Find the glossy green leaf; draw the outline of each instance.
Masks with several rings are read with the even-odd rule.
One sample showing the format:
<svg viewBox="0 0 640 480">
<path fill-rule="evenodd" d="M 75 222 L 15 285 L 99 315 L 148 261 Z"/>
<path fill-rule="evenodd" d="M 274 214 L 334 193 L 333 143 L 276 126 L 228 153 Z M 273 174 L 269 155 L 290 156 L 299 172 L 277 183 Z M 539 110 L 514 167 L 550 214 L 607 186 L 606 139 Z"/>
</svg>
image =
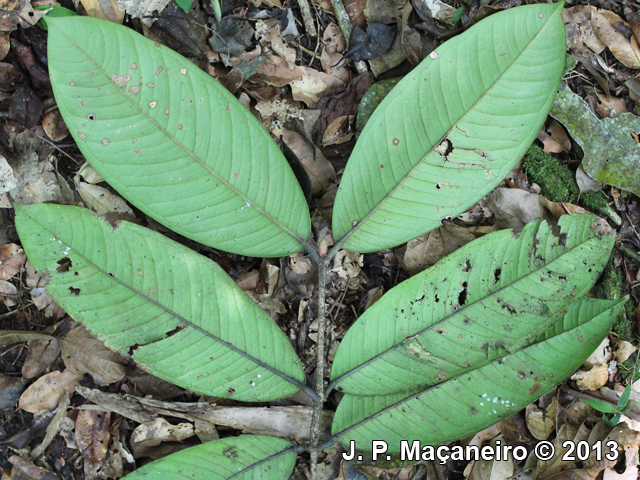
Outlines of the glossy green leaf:
<svg viewBox="0 0 640 480">
<path fill-rule="evenodd" d="M 310 219 L 307 205 L 296 179 L 278 147 L 254 116 L 216 81 L 188 60 L 171 50 L 145 38 L 128 28 L 98 19 L 85 17 L 48 18 L 49 71 L 57 104 L 82 153 L 103 178 L 124 197 L 151 217 L 180 234 L 204 244 L 230 252 L 254 256 L 283 256 L 301 250 L 300 242 L 310 237 Z"/>
<path fill-rule="evenodd" d="M 438 48 L 395 87 L 368 121 L 347 164 L 336 198 L 333 217 L 333 232 L 337 239 L 347 236 L 343 248 L 360 252 L 369 252 L 398 245 L 436 228 L 443 218 L 464 212 L 495 187 L 515 166 L 538 133 L 556 94 L 565 63 L 565 30 L 561 15 L 562 3 L 533 5 L 509 9 L 491 16 Z"/>
<path fill-rule="evenodd" d="M 613 406 L 606 402 L 600 400 L 594 399 L 585 399 L 585 402 L 597 411 L 605 413 L 613 413 L 617 410 Z"/>
<path fill-rule="evenodd" d="M 370 450 L 372 440 L 384 439 L 389 445 L 388 454 L 398 454 L 402 440 L 418 440 L 425 445 L 434 445 L 461 438 L 481 430 L 520 410 L 550 390 L 577 369 L 608 333 L 626 300 L 598 300 L 585 298 L 579 303 L 573 304 L 564 318 L 542 335 L 538 342 L 525 348 L 514 354 L 495 359 L 490 363 L 440 384 L 408 394 L 402 393 L 383 396 L 366 396 L 344 395 L 334 417 L 333 432 L 345 446 L 352 440 L 363 451 Z"/>
<path fill-rule="evenodd" d="M 266 401 L 283 398 L 296 393 L 304 384 L 304 374 L 299 360 L 289 341 L 279 328 L 233 281 L 217 264 L 160 234 L 131 223 L 123 222 L 116 228 L 82 208 L 45 204 L 16 207 L 16 226 L 24 249 L 33 267 L 52 276 L 46 290 L 75 320 L 80 321 L 110 348 L 125 352 L 133 351 L 133 359 L 155 376 L 197 393 L 249 401 Z"/>
<path fill-rule="evenodd" d="M 191 480 L 196 479 L 219 480 L 235 479 L 240 480 L 287 480 L 295 468 L 296 453 L 291 450 L 291 444 L 285 440 L 273 437 L 253 435 L 243 435 L 213 441 L 182 450 L 141 467 L 125 477 L 126 480 L 132 480 L 153 478 L 165 480 Z"/>
<path fill-rule="evenodd" d="M 559 221 L 560 231 L 554 234 L 547 223 L 531 222 L 516 236 L 509 230 L 502 230 L 482 237 L 464 246 L 432 267 L 393 288 L 363 314 L 349 330 L 337 351 L 330 377 L 339 390 L 358 395 L 373 395 L 415 390 L 418 385 L 434 385 L 528 346 L 543 330 L 563 317 L 570 305 L 590 290 L 604 268 L 615 240 L 615 232 L 599 223 L 597 217 L 587 214 L 562 216 Z"/>
</svg>

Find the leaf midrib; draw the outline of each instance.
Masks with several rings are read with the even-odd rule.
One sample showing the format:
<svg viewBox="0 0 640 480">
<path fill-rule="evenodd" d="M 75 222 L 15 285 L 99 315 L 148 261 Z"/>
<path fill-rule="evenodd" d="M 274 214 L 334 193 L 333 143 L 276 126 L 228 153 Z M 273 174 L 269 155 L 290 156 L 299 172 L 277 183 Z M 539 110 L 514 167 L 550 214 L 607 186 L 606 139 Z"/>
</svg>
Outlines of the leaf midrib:
<svg viewBox="0 0 640 480">
<path fill-rule="evenodd" d="M 434 389 L 439 388 L 443 385 L 453 382 L 458 381 L 461 377 L 483 369 L 494 363 L 502 364 L 504 359 L 518 355 L 530 349 L 535 348 L 554 338 L 585 326 L 589 324 L 602 315 L 606 313 L 617 305 L 613 305 L 592 318 L 587 322 L 577 325 L 574 327 L 556 334 L 551 337 L 539 342 L 530 345 L 515 353 L 497 358 L 489 363 L 482 366 L 477 369 L 465 372 L 450 379 L 436 385 L 432 385 L 425 389 L 421 389 L 413 393 L 399 401 L 387 407 L 334 434 L 335 437 L 340 437 L 366 423 L 374 420 L 388 411 L 417 398 Z M 398 395 L 403 392 L 399 392 L 389 395 Z M 348 394 L 356 398 L 359 395 Z"/>
<path fill-rule="evenodd" d="M 513 282 L 489 293 L 489 294 L 471 303 L 466 305 L 457 312 L 453 313 L 407 337 L 400 342 L 396 344 L 354 368 L 346 372 L 331 382 L 328 388 L 337 387 L 340 381 L 352 375 L 358 371 L 399 348 L 410 340 L 417 338 L 441 324 L 461 314 L 466 310 L 479 303 L 491 298 L 504 290 L 511 287 L 543 269 L 548 267 L 574 250 L 582 247 L 593 241 L 599 241 L 597 236 L 594 236 L 583 242 L 582 242 L 571 248 L 566 250 L 552 260 L 518 278 Z M 512 349 L 517 348 L 523 342 L 518 342 L 508 348 Z M 534 238 L 537 238 L 540 225 L 538 225 L 538 229 Z M 443 382 L 439 382 L 433 385 L 439 385 L 449 380 Z M 548 321 L 550 324 L 553 320 L 552 316 Z M 403 392 L 394 392 L 388 394 L 401 393 Z M 548 235 L 553 235 L 550 231 Z M 466 371 L 472 371 L 472 369 Z"/>
<path fill-rule="evenodd" d="M 342 239 L 340 239 L 340 244 L 346 243 L 353 234 L 370 219 L 393 194 L 404 185 L 417 169 L 425 162 L 426 158 L 434 152 L 435 148 L 443 142 L 457 125 L 463 121 L 466 116 L 476 108 L 476 107 L 485 97 L 498 83 L 507 72 L 516 64 L 518 60 L 535 40 L 538 38 L 542 31 L 553 18 L 556 13 L 554 10 L 545 23 L 511 63 L 499 76 L 492 84 L 462 116 L 452 124 L 450 128 L 423 156 L 387 194 L 372 208 L 368 214 L 346 233 Z"/>
<path fill-rule="evenodd" d="M 302 390 L 306 390 L 306 385 L 299 381 L 282 373 L 277 370 L 236 347 L 205 330 L 201 327 L 186 319 L 124 282 L 114 276 L 109 275 L 105 270 L 101 268 L 74 247 L 60 237 L 59 233 L 51 230 L 27 213 L 23 211 L 23 213 L 40 226 L 44 230 L 54 236 L 73 252 L 84 260 L 107 278 L 112 280 L 172 316 L 185 325 L 194 328 L 205 336 L 219 343 L 279 377 Z M 166 340 L 166 338 L 162 338 L 148 342 L 145 346 L 161 341 Z M 126 225 L 130 222 L 123 221 L 121 228 Z M 86 326 L 90 326 L 89 321 Z M 132 342 L 129 346 L 134 345 Z"/>
<path fill-rule="evenodd" d="M 180 148 L 190 157 L 219 181 L 244 201 L 248 203 L 253 207 L 268 220 L 295 240 L 304 248 L 308 243 L 268 213 L 252 199 L 233 186 L 230 182 L 220 175 L 186 147 L 185 145 L 172 135 L 146 112 L 142 107 L 135 102 L 121 89 L 110 78 L 107 73 L 88 53 L 60 28 L 54 23 L 50 22 L 70 43 L 86 56 L 86 57 L 104 76 L 111 85 L 133 106 L 164 134 Z M 145 43 L 151 40 L 144 38 Z M 209 80 L 207 78 L 204 83 L 207 84 Z M 167 48 L 160 45 L 160 49 Z M 96 155 L 96 160 L 100 161 Z M 165 51 L 161 54 L 165 55 Z"/>
</svg>

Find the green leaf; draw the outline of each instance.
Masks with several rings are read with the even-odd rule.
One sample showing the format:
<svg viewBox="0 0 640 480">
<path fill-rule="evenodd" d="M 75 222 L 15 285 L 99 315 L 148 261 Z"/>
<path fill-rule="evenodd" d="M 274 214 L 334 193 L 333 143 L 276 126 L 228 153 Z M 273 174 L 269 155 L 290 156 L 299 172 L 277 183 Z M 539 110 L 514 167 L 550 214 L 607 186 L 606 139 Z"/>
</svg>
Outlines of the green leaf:
<svg viewBox="0 0 640 480">
<path fill-rule="evenodd" d="M 619 422 L 621 417 L 621 413 L 618 413 L 613 416 L 610 419 L 606 420 L 606 423 L 611 427 L 615 427 Z"/>
<path fill-rule="evenodd" d="M 49 71 L 57 104 L 81 151 L 98 173 L 124 197 L 151 217 L 180 234 L 204 244 L 230 252 L 254 256 L 281 256 L 297 252 L 310 235 L 310 219 L 307 205 L 297 181 L 277 145 L 252 114 L 216 81 L 178 53 L 145 38 L 128 28 L 98 19 L 85 17 L 49 18 Z"/>
<path fill-rule="evenodd" d="M 193 0 L 176 0 L 177 5 L 187 13 L 188 13 L 193 2 Z"/>
<path fill-rule="evenodd" d="M 636 405 L 638 405 L 638 401 L 634 401 L 622 409 L 621 413 L 625 414 L 632 409 L 635 408 Z"/>
<path fill-rule="evenodd" d="M 584 100 L 563 83 L 549 114 L 565 126 L 571 136 L 580 146 L 584 153 L 582 165 L 588 176 L 603 183 L 631 191 L 640 196 L 640 178 L 637 174 L 640 164 L 640 158 L 638 154 L 638 144 L 634 137 L 640 130 L 640 118 L 632 113 L 626 113 L 610 118 L 598 119 Z"/>
<path fill-rule="evenodd" d="M 131 223 L 123 222 L 116 228 L 82 208 L 45 204 L 16 206 L 16 226 L 25 251 L 35 269 L 52 275 L 46 291 L 76 320 L 81 322 L 111 349 L 126 352 L 133 350 L 133 359 L 155 376 L 197 393 L 246 401 L 270 401 L 295 394 L 304 384 L 304 373 L 294 349 L 280 329 L 231 279 L 217 264 L 160 234 Z"/>
<path fill-rule="evenodd" d="M 463 7 L 459 7 L 454 13 L 452 22 L 455 24 L 460 20 L 464 12 L 464 8 Z"/>
<path fill-rule="evenodd" d="M 579 303 L 572 305 L 564 318 L 541 336 L 540 341 L 514 354 L 499 358 L 477 369 L 440 384 L 410 394 L 402 393 L 383 396 L 366 396 L 344 395 L 334 416 L 333 432 L 344 446 L 352 440 L 363 450 L 370 449 L 372 440 L 384 439 L 389 445 L 388 454 L 398 454 L 402 439 L 418 440 L 425 445 L 434 445 L 461 438 L 483 429 L 520 410 L 550 390 L 577 369 L 604 338 L 627 300 L 598 300 L 586 298 Z"/>
<path fill-rule="evenodd" d="M 613 406 L 606 402 L 600 400 L 594 399 L 585 399 L 586 403 L 596 410 L 603 413 L 613 413 L 617 410 Z"/>
<path fill-rule="evenodd" d="M 630 398 L 631 388 L 631 384 L 629 384 L 625 389 L 620 397 L 617 405 L 617 409 L 620 410 L 625 407 L 625 406 L 628 402 Z"/>
<path fill-rule="evenodd" d="M 517 235 L 508 230 L 499 231 L 480 238 L 464 246 L 432 267 L 393 288 L 363 314 L 347 333 L 337 351 L 331 373 L 332 382 L 339 390 L 356 395 L 373 395 L 415 390 L 418 385 L 433 385 L 490 362 L 508 353 L 513 353 L 527 346 L 538 337 L 540 332 L 564 316 L 569 306 L 589 291 L 603 270 L 615 241 L 615 232 L 601 225 L 595 215 L 573 215 L 561 216 L 559 223 L 561 231 L 554 234 L 547 223 L 531 222 Z"/>
<path fill-rule="evenodd" d="M 165 480 L 201 479 L 214 480 L 238 479 L 285 480 L 292 474 L 295 465 L 296 453 L 290 448 L 291 444 L 285 440 L 273 437 L 254 435 L 242 435 L 213 441 L 185 449 L 150 463 L 123 477 L 127 480 L 158 478 Z"/>
<path fill-rule="evenodd" d="M 539 131 L 556 94 L 565 63 L 565 32 L 562 16 L 562 3 L 511 8 L 491 16 L 441 46 L 400 82 L 380 105 L 367 123 L 348 162 L 336 197 L 333 219 L 333 232 L 337 239 L 345 237 L 344 249 L 360 252 L 370 252 L 398 245 L 436 228 L 444 217 L 459 215 L 496 187 L 518 162 Z"/>
</svg>

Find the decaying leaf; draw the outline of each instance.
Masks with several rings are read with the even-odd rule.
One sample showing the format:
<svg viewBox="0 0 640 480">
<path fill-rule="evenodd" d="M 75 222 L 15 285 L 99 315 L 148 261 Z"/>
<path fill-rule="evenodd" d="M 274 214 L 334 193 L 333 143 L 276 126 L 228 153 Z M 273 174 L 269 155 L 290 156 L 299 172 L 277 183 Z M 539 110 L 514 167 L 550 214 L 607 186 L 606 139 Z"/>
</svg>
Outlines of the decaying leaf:
<svg viewBox="0 0 640 480">
<path fill-rule="evenodd" d="M 606 17 L 594 9 L 592 9 L 591 18 L 591 22 L 598 37 L 609 49 L 614 56 L 627 67 L 635 69 L 640 68 L 640 50 L 637 42 L 633 36 L 630 42 L 621 32 L 616 29 Z"/>
<path fill-rule="evenodd" d="M 294 100 L 304 102 L 307 106 L 311 106 L 317 103 L 325 92 L 331 88 L 344 87 L 344 83 L 338 78 L 316 70 L 314 68 L 298 66 L 296 70 L 300 72 L 301 78 L 298 80 L 294 80 L 289 83 L 291 87 Z"/>
<path fill-rule="evenodd" d="M 93 185 L 104 181 L 101 175 L 97 173 L 93 167 L 87 162 L 85 162 L 78 171 L 77 174 L 81 176 L 86 182 Z"/>
<path fill-rule="evenodd" d="M 31 299 L 38 310 L 44 310 L 44 313 L 47 318 L 53 317 L 57 319 L 61 318 L 66 314 L 53 299 L 44 287 L 36 287 L 31 290 Z"/>
<path fill-rule="evenodd" d="M 616 337 L 614 337 L 614 341 L 615 347 L 613 353 L 615 360 L 619 363 L 626 361 L 632 354 L 638 350 L 638 347 L 629 342 Z"/>
<path fill-rule="evenodd" d="M 41 467 L 37 466 L 30 461 L 24 459 L 16 455 L 12 455 L 8 460 L 13 466 L 11 473 L 10 479 L 21 479 L 29 480 L 33 479 L 42 480 L 57 480 L 59 477 L 51 471 Z M 5 480 L 5 476 L 3 473 L 3 480 Z"/>
<path fill-rule="evenodd" d="M 358 253 L 349 252 L 345 250 L 340 250 L 335 256 L 333 260 L 333 267 L 331 271 L 337 273 L 339 277 L 346 280 L 355 278 L 360 274 L 361 268 L 363 265 L 363 255 Z"/>
<path fill-rule="evenodd" d="M 583 168 L 582 163 L 576 171 L 576 181 L 580 190 L 580 193 L 585 193 L 591 191 L 598 191 L 602 189 L 603 185 L 599 182 L 593 179 L 587 175 Z"/>
<path fill-rule="evenodd" d="M 89 16 L 103 19 L 111 21 L 115 23 L 122 23 L 125 12 L 118 9 L 117 0 L 80 0 L 86 11 Z"/>
<path fill-rule="evenodd" d="M 0 298 L 3 304 L 8 307 L 14 307 L 17 303 L 18 295 L 18 291 L 15 285 L 11 283 L 4 280 L 0 280 Z"/>
<path fill-rule="evenodd" d="M 20 269 L 25 259 L 25 255 L 24 250 L 15 244 L 6 244 L 0 248 L 0 280 L 8 280 L 16 274 Z"/>
<path fill-rule="evenodd" d="M 62 190 L 53 165 L 54 156 L 40 161 L 37 153 L 33 150 L 29 150 L 15 163 L 11 162 L 16 180 L 16 187 L 9 191 L 11 196 L 15 202 L 21 205 L 50 202 L 64 204 L 69 203 Z"/>
<path fill-rule="evenodd" d="M 14 408 L 20 397 L 26 383 L 26 380 L 22 378 L 9 376 L 10 375 L 0 374 L 0 409 L 4 410 Z"/>
<path fill-rule="evenodd" d="M 61 348 L 62 358 L 68 370 L 80 374 L 89 373 L 98 385 L 105 386 L 118 381 L 124 377 L 127 360 L 121 355 L 107 348 L 103 343 L 98 340 L 82 325 L 77 325 L 66 334 L 61 340 Z"/>
<path fill-rule="evenodd" d="M 325 50 L 329 53 L 343 53 L 346 47 L 346 43 L 343 35 L 340 29 L 336 24 L 332 22 L 326 28 L 322 37 L 322 41 L 325 46 Z"/>
<path fill-rule="evenodd" d="M 248 21 L 239 18 L 225 17 L 219 23 L 215 22 L 212 26 L 212 34 L 209 38 L 209 44 L 214 52 L 223 53 L 237 57 L 243 53 L 251 44 L 255 32 Z"/>
<path fill-rule="evenodd" d="M 556 395 L 550 394 L 544 397 L 545 398 L 550 397 L 551 399 L 549 403 L 545 405 L 543 409 L 540 408 L 534 403 L 526 407 L 526 423 L 529 430 L 534 437 L 538 440 L 547 440 L 556 426 L 556 420 L 558 405 Z"/>
<path fill-rule="evenodd" d="M 42 126 L 45 132 L 50 139 L 55 142 L 58 142 L 64 139 L 70 133 L 58 109 L 56 108 L 44 114 L 42 120 Z"/>
<path fill-rule="evenodd" d="M 311 182 L 312 192 L 314 196 L 319 196 L 323 194 L 335 177 L 335 171 L 332 165 L 324 156 L 318 148 L 309 144 L 302 135 L 289 130 L 275 129 L 271 132 L 279 139 L 282 138 L 282 140 L 296 156 L 305 169 Z"/>
<path fill-rule="evenodd" d="M 598 390 L 607 383 L 609 376 L 607 365 L 596 365 L 586 372 L 581 370 L 572 375 L 571 379 L 576 381 L 579 388 L 590 390 Z"/>
<path fill-rule="evenodd" d="M 603 365 L 608 363 L 613 357 L 610 344 L 610 341 L 608 337 L 605 337 L 601 343 L 594 351 L 591 355 L 583 364 L 583 367 L 586 371 L 595 365 Z"/>
<path fill-rule="evenodd" d="M 511 454 L 509 453 L 506 458 L 486 460 L 480 459 L 475 465 L 469 478 L 471 480 L 507 480 L 513 478 L 514 472 L 514 462 Z M 499 445 L 504 444 L 504 438 L 500 435 L 489 442 L 489 444 L 493 449 L 500 448 Z"/>
<path fill-rule="evenodd" d="M 108 428 L 110 422 L 111 416 L 110 412 L 104 412 L 96 410 L 80 410 L 76 422 L 76 427 L 75 436 L 78 447 L 85 460 L 94 465 L 98 465 L 105 457 L 108 450 L 110 435 Z"/>
<path fill-rule="evenodd" d="M 152 18 L 152 14 L 156 11 L 160 14 L 171 0 L 118 0 L 120 7 L 133 18 L 140 18 L 143 24 L 145 24 L 149 28 L 156 18 Z"/>
<path fill-rule="evenodd" d="M 0 3 L 0 31 L 9 32 L 17 29 L 17 27 L 28 28 L 36 23 L 47 11 L 37 11 L 33 9 L 29 0 L 5 0 Z"/>
<path fill-rule="evenodd" d="M 122 198 L 103 187 L 83 182 L 77 182 L 76 185 L 78 192 L 89 208 L 93 210 L 99 215 L 104 215 L 108 213 L 124 213 L 133 214 L 133 211 Z"/>
<path fill-rule="evenodd" d="M 163 418 L 157 418 L 150 424 L 143 424 L 138 426 L 133 432 L 131 436 L 131 443 L 146 447 L 159 445 L 162 442 L 180 442 L 191 437 L 195 434 L 193 425 L 189 423 L 181 423 L 177 425 L 173 425 Z"/>
<path fill-rule="evenodd" d="M 13 169 L 8 163 L 4 156 L 0 155 L 0 193 L 4 193 L 9 191 L 13 189 L 17 186 L 17 181 L 14 175 Z"/>
<path fill-rule="evenodd" d="M 37 377 L 45 371 L 56 359 L 60 353 L 60 341 L 56 338 L 41 340 L 29 340 L 28 345 L 29 349 L 22 368 L 22 373 L 23 377 L 29 379 Z"/>
<path fill-rule="evenodd" d="M 502 188 L 497 188 L 487 195 L 486 199 L 480 202 L 483 208 L 487 208 L 494 213 L 496 220 L 496 227 L 500 229 L 508 228 L 512 228 L 518 231 L 522 229 L 524 225 L 536 219 L 544 217 L 544 209 L 540 201 L 542 197 L 538 194 L 528 192 L 520 189 Z"/>
<path fill-rule="evenodd" d="M 476 237 L 465 228 L 452 223 L 447 223 L 431 232 L 408 242 L 404 257 L 404 260 L 407 271 L 412 275 L 420 272 L 433 265 L 439 260 L 464 245 L 474 240 Z"/>
<path fill-rule="evenodd" d="M 588 176 L 602 183 L 614 186 L 640 194 L 640 177 L 636 173 L 640 168 L 639 144 L 634 140 L 634 133 L 636 137 L 640 131 L 640 118 L 630 113 L 622 114 L 615 118 L 607 118 L 600 120 L 593 114 L 584 100 L 579 96 L 575 94 L 563 83 L 549 114 L 563 124 L 575 141 L 582 147 L 584 154 L 582 165 Z"/>
<path fill-rule="evenodd" d="M 36 414 L 40 414 L 54 410 L 57 406 L 61 397 L 65 392 L 70 394 L 74 391 L 76 386 L 84 376 L 84 374 L 78 374 L 66 370 L 63 372 L 55 371 L 42 376 L 31 385 L 27 389 L 20 398 L 19 407 L 28 412 Z"/>
</svg>

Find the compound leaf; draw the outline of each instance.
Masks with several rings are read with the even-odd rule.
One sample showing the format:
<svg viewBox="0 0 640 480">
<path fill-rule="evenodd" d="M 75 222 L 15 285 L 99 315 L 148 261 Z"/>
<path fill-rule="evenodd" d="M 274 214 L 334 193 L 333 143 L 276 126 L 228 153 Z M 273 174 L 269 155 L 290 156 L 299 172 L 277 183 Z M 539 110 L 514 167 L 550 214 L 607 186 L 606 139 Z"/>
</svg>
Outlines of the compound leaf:
<svg viewBox="0 0 640 480">
<path fill-rule="evenodd" d="M 85 17 L 48 18 L 49 71 L 56 100 L 65 121 L 84 156 L 111 186 L 146 214 L 180 234 L 204 244 L 230 252 L 254 256 L 281 256 L 297 252 L 310 235 L 310 219 L 306 201 L 294 175 L 278 147 L 254 116 L 215 80 L 179 54 L 140 35 L 128 28 L 98 19 Z"/>
<path fill-rule="evenodd" d="M 183 480 L 197 478 L 205 478 L 211 480 L 243 479 L 280 480 L 287 479 L 293 471 L 297 454 L 290 448 L 291 444 L 285 440 L 273 437 L 257 435 L 243 435 L 213 441 L 185 449 L 143 466 L 125 477 L 126 480 L 161 478 L 165 480 Z"/>
<path fill-rule="evenodd" d="M 16 207 L 16 226 L 24 248 L 33 267 L 51 277 L 46 289 L 67 313 L 82 323 L 110 348 L 127 353 L 133 348 L 133 359 L 155 376 L 197 393 L 249 401 L 270 401 L 295 394 L 304 384 L 304 373 L 295 351 L 280 329 L 233 281 L 216 263 L 160 234 L 128 222 L 123 222 L 115 228 L 83 208 L 45 204 Z"/>
<path fill-rule="evenodd" d="M 434 385 L 486 364 L 508 353 L 513 353 L 527 346 L 538 337 L 539 333 L 563 317 L 569 306 L 589 291 L 603 270 L 615 241 L 615 232 L 589 214 L 562 215 L 559 222 L 560 231 L 555 234 L 547 223 L 531 222 L 516 236 L 509 230 L 498 231 L 467 244 L 432 267 L 393 288 L 362 315 L 346 334 L 336 354 L 331 373 L 332 382 L 339 390 L 356 395 L 385 394 L 415 390 L 417 386 Z"/>
<path fill-rule="evenodd" d="M 333 432 L 344 446 L 353 440 L 363 451 L 371 448 L 372 440 L 384 439 L 388 444 L 387 454 L 399 454 L 402 439 L 418 440 L 425 445 L 435 445 L 467 436 L 483 429 L 520 410 L 550 390 L 579 367 L 608 333 L 626 300 L 599 300 L 585 298 L 579 303 L 571 305 L 566 315 L 539 337 L 537 342 L 513 354 L 498 358 L 487 364 L 437 385 L 409 393 L 372 396 L 344 395 L 334 417 Z"/>
<path fill-rule="evenodd" d="M 398 245 L 436 228 L 444 217 L 459 215 L 492 190 L 512 170 L 536 136 L 557 92 L 565 61 L 565 31 L 561 15 L 562 3 L 544 5 L 540 4 L 510 9 L 491 16 L 438 48 L 394 88 L 372 115 L 362 133 L 347 164 L 336 198 L 333 217 L 333 230 L 336 238 L 343 238 L 345 249 L 360 252 L 370 252 Z"/>
</svg>

